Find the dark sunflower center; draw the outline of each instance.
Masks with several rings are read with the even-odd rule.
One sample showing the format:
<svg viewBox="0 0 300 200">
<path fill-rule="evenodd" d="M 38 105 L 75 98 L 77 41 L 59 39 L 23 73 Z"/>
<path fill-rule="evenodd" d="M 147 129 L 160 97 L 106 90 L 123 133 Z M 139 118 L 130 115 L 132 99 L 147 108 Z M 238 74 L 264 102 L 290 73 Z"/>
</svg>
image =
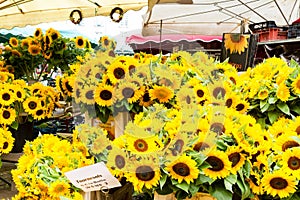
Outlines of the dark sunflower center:
<svg viewBox="0 0 300 200">
<path fill-rule="evenodd" d="M 191 103 L 191 98 L 192 97 L 188 96 L 186 98 L 186 103 L 189 104 Z"/>
<path fill-rule="evenodd" d="M 42 112 L 44 111 L 40 109 L 36 111 L 36 115 L 39 116 L 43 115 L 44 112 Z"/>
<path fill-rule="evenodd" d="M 45 42 L 46 44 L 50 44 L 50 40 L 49 36 L 46 36 Z"/>
<path fill-rule="evenodd" d="M 224 98 L 226 91 L 223 87 L 216 87 L 213 91 L 213 96 L 218 99 L 223 98 Z"/>
<path fill-rule="evenodd" d="M 93 100 L 93 95 L 94 97 L 93 92 L 92 90 L 89 91 L 87 91 L 85 97 L 86 95 L 86 98 L 91 100 L 92 98 Z"/>
<path fill-rule="evenodd" d="M 148 145 L 146 141 L 142 139 L 138 139 L 134 142 L 134 146 L 136 150 L 140 152 L 144 152 L 148 150 Z"/>
<path fill-rule="evenodd" d="M 225 132 L 225 128 L 223 124 L 218 122 L 216 122 L 212 124 L 211 123 L 210 130 L 216 133 L 221 134 Z"/>
<path fill-rule="evenodd" d="M 224 164 L 222 160 L 217 157 L 213 156 L 209 156 L 206 160 L 211 166 L 209 169 L 213 171 L 220 171 L 224 169 Z"/>
<path fill-rule="evenodd" d="M 241 41 L 242 37 L 241 35 L 237 34 L 231 34 L 230 37 L 232 42 L 237 43 L 239 43 Z"/>
<path fill-rule="evenodd" d="M 81 93 L 80 94 L 80 89 L 77 89 L 76 92 L 76 98 L 79 98 Z"/>
<path fill-rule="evenodd" d="M 236 109 L 238 111 L 242 111 L 245 107 L 245 105 L 241 103 L 239 104 L 237 104 Z"/>
<path fill-rule="evenodd" d="M 78 39 L 77 42 L 78 45 L 81 46 L 85 43 L 84 42 L 82 39 Z"/>
<path fill-rule="evenodd" d="M 136 172 L 136 177 L 140 180 L 144 181 L 148 181 L 152 180 L 155 176 L 155 173 L 151 167 L 149 166 L 143 165 L 145 166 L 141 166 L 137 167 Z"/>
<path fill-rule="evenodd" d="M 287 187 L 288 186 L 288 182 L 284 179 L 280 177 L 274 177 L 276 178 L 272 178 L 270 181 L 270 186 L 275 189 L 281 190 Z"/>
<path fill-rule="evenodd" d="M 100 98 L 103 100 L 110 100 L 112 98 L 112 94 L 111 91 L 107 90 L 102 90 L 100 93 Z"/>
<path fill-rule="evenodd" d="M 36 109 L 37 107 L 37 103 L 33 101 L 31 101 L 28 103 L 28 107 L 32 110 Z"/>
<path fill-rule="evenodd" d="M 105 46 L 108 46 L 109 44 L 109 40 L 108 39 L 104 39 L 103 43 L 104 43 Z"/>
<path fill-rule="evenodd" d="M 57 33 L 53 33 L 51 36 L 52 40 L 54 40 L 58 38 L 58 34 Z"/>
<path fill-rule="evenodd" d="M 7 110 L 3 111 L 3 114 L 2 115 L 4 119 L 9 119 L 11 115 L 12 114 L 8 111 Z"/>
<path fill-rule="evenodd" d="M 9 101 L 11 99 L 11 95 L 9 93 L 6 93 L 2 94 L 2 99 L 6 101 Z"/>
<path fill-rule="evenodd" d="M 66 82 L 65 87 L 66 85 L 66 88 L 69 92 L 73 92 L 73 87 L 68 83 L 70 82 Z"/>
<path fill-rule="evenodd" d="M 203 142 L 199 142 L 194 146 L 193 150 L 197 151 L 201 151 L 205 149 L 210 147 L 207 143 Z"/>
<path fill-rule="evenodd" d="M 16 95 L 18 98 L 22 98 L 22 94 L 19 90 L 18 92 L 17 90 Z"/>
<path fill-rule="evenodd" d="M 241 155 L 237 152 L 233 152 L 235 153 L 230 154 L 228 157 L 231 162 L 231 167 L 235 167 L 239 162 L 241 158 Z"/>
<path fill-rule="evenodd" d="M 190 175 L 190 169 L 188 165 L 184 163 L 179 163 L 175 164 L 172 168 L 175 173 L 181 176 L 186 176 Z"/>
<path fill-rule="evenodd" d="M 300 126 L 298 126 L 295 131 L 296 131 L 297 135 L 300 135 Z"/>
<path fill-rule="evenodd" d="M 145 102 L 149 102 L 151 99 L 148 92 L 146 92 L 143 96 L 143 101 Z"/>
<path fill-rule="evenodd" d="M 125 166 L 125 160 L 123 156 L 119 155 L 118 154 L 115 158 L 115 163 L 118 168 L 121 169 Z"/>
<path fill-rule="evenodd" d="M 233 102 L 232 99 L 227 99 L 225 104 L 229 109 L 231 107 Z"/>
<path fill-rule="evenodd" d="M 184 141 L 180 139 L 178 139 L 174 144 L 174 149 L 172 150 L 172 154 L 173 156 L 177 156 L 179 152 L 180 154 L 182 152 L 183 144 L 184 146 Z"/>
<path fill-rule="evenodd" d="M 130 65 L 129 68 L 130 75 L 132 75 L 136 70 L 136 66 L 132 65 Z"/>
<path fill-rule="evenodd" d="M 254 185 L 259 186 L 257 182 L 258 182 L 255 176 L 254 175 L 250 175 L 249 177 L 254 184 Z"/>
<path fill-rule="evenodd" d="M 3 144 L 3 147 L 2 147 L 4 150 L 8 148 L 9 144 L 6 140 Z"/>
<path fill-rule="evenodd" d="M 291 156 L 288 160 L 288 167 L 293 170 L 298 170 L 300 167 L 300 159 L 298 157 L 294 156 L 292 158 Z"/>
<path fill-rule="evenodd" d="M 122 94 L 124 97 L 125 98 L 132 98 L 134 95 L 134 90 L 132 88 L 128 87 L 127 87 L 122 90 Z"/>
<path fill-rule="evenodd" d="M 123 68 L 119 67 L 115 69 L 113 73 L 116 79 L 120 79 L 124 78 L 125 74 L 125 70 Z"/>
<path fill-rule="evenodd" d="M 232 77 L 228 78 L 234 83 L 232 84 L 236 84 L 236 80 Z"/>
<path fill-rule="evenodd" d="M 115 57 L 115 54 L 113 50 L 110 50 L 109 53 L 110 58 L 111 57 Z"/>
<path fill-rule="evenodd" d="M 282 151 L 285 151 L 286 149 L 296 147 L 300 145 L 295 141 L 286 141 L 282 146 Z"/>
<path fill-rule="evenodd" d="M 205 94 L 203 90 L 197 90 L 197 92 L 196 92 L 198 97 L 202 98 L 204 95 Z"/>
</svg>

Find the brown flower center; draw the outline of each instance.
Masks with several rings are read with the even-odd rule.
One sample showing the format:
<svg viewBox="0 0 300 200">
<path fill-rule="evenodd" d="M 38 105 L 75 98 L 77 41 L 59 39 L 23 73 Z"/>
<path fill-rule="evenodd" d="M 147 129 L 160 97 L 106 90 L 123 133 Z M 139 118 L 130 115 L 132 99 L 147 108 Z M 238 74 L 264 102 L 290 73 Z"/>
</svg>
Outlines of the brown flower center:
<svg viewBox="0 0 300 200">
<path fill-rule="evenodd" d="M 227 99 L 225 104 L 229 109 L 231 107 L 233 102 L 232 99 Z"/>
<path fill-rule="evenodd" d="M 213 156 L 209 156 L 206 160 L 206 162 L 207 162 L 212 166 L 209 169 L 213 171 L 220 171 L 224 169 L 224 164 L 222 160 L 217 157 Z"/>
<path fill-rule="evenodd" d="M 291 156 L 288 160 L 288 167 L 293 170 L 298 170 L 300 167 L 300 159 L 298 157 L 294 156 L 292 158 Z"/>
<path fill-rule="evenodd" d="M 9 144 L 6 140 L 3 144 L 3 147 L 2 147 L 4 150 L 8 148 Z"/>
<path fill-rule="evenodd" d="M 2 99 L 6 101 L 9 101 L 11 99 L 11 95 L 9 93 L 6 93 L 2 94 Z"/>
<path fill-rule="evenodd" d="M 225 128 L 223 124 L 218 122 L 216 122 L 212 124 L 211 123 L 210 130 L 216 133 L 221 134 L 225 132 Z"/>
<path fill-rule="evenodd" d="M 100 93 L 100 98 L 103 100 L 110 100 L 112 98 L 112 94 L 111 91 L 107 90 L 102 90 Z"/>
<path fill-rule="evenodd" d="M 223 98 L 224 98 L 226 91 L 223 87 L 216 87 L 213 91 L 213 96 L 218 99 Z"/>
<path fill-rule="evenodd" d="M 201 151 L 205 149 L 210 147 L 209 144 L 208 144 L 204 142 L 199 142 L 194 146 L 193 150 L 197 151 Z"/>
<path fill-rule="evenodd" d="M 28 103 L 28 107 L 32 110 L 36 109 L 37 107 L 37 103 L 33 101 L 31 101 Z"/>
<path fill-rule="evenodd" d="M 299 144 L 295 141 L 286 141 L 282 146 L 282 151 L 285 151 L 286 149 L 299 146 Z"/>
<path fill-rule="evenodd" d="M 124 78 L 125 74 L 125 70 L 123 68 L 119 67 L 115 69 L 113 73 L 116 79 L 120 79 Z"/>
<path fill-rule="evenodd" d="M 115 163 L 118 168 L 121 169 L 125 166 L 125 160 L 123 156 L 119 155 L 118 154 L 115 158 Z"/>
<path fill-rule="evenodd" d="M 181 153 L 183 148 L 184 142 L 183 140 L 179 139 L 174 143 L 174 149 L 172 149 L 172 154 L 173 156 L 177 156 L 179 152 L 180 153 Z"/>
<path fill-rule="evenodd" d="M 180 163 L 182 162 L 175 164 L 172 168 L 175 173 L 181 176 L 186 176 L 190 175 L 190 169 L 188 165 L 184 163 Z"/>
<path fill-rule="evenodd" d="M 202 98 L 204 95 L 205 94 L 204 91 L 199 89 L 200 90 L 196 90 L 198 91 L 196 92 L 198 97 Z"/>
<path fill-rule="evenodd" d="M 139 166 L 136 170 L 136 177 L 140 180 L 144 181 L 148 181 L 152 180 L 155 176 L 155 173 L 151 167 L 149 166 L 143 165 L 145 166 Z"/>
<path fill-rule="evenodd" d="M 245 107 L 245 105 L 241 103 L 239 103 L 238 105 L 237 103 L 236 110 L 238 111 L 242 111 Z"/>
<path fill-rule="evenodd" d="M 134 96 L 134 90 L 132 88 L 128 87 L 124 88 L 122 91 L 122 96 L 123 94 L 124 98 L 128 99 L 126 98 L 130 98 Z"/>
<path fill-rule="evenodd" d="M 231 167 L 235 167 L 239 162 L 241 159 L 241 155 L 237 152 L 233 152 L 235 153 L 230 154 L 228 157 L 231 162 Z"/>
<path fill-rule="evenodd" d="M 134 142 L 134 146 L 136 150 L 140 152 L 144 152 L 148 150 L 148 145 L 146 141 L 142 139 L 138 139 Z"/>
<path fill-rule="evenodd" d="M 87 91 L 85 95 L 87 99 L 91 99 L 89 100 L 93 99 L 94 94 L 92 90 L 88 90 L 90 91 Z"/>
<path fill-rule="evenodd" d="M 9 111 L 5 110 L 4 110 L 2 115 L 4 119 L 9 119 L 11 115 L 11 113 Z"/>
<path fill-rule="evenodd" d="M 288 182 L 284 179 L 280 177 L 274 177 L 276 178 L 272 178 L 270 181 L 270 186 L 275 189 L 280 190 L 281 190 L 287 187 L 288 186 Z"/>
</svg>

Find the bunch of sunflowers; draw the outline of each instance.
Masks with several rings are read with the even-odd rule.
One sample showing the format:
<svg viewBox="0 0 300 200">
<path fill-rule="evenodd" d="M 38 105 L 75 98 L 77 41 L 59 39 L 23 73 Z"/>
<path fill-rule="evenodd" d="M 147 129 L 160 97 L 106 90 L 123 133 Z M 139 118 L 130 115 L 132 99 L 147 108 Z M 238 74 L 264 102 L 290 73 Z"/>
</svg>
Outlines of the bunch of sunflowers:
<svg viewBox="0 0 300 200">
<path fill-rule="evenodd" d="M 84 145 L 76 140 L 74 139 L 72 143 L 65 139 L 61 139 L 56 136 L 47 134 L 40 136 L 32 142 L 27 142 L 24 147 L 24 155 L 22 155 L 18 161 L 17 169 L 12 170 L 12 174 L 18 193 L 13 198 L 14 200 L 31 199 L 74 199 L 78 200 L 83 199 L 82 191 L 72 185 L 64 174 L 66 172 L 78 168 L 93 164 L 93 160 L 89 158 L 88 152 Z"/>
<path fill-rule="evenodd" d="M 51 78 L 51 74 L 59 68 L 64 71 L 69 69 L 69 65 L 77 61 L 77 56 L 83 56 L 87 53 L 91 52 L 92 49 L 89 41 L 81 36 L 77 36 L 76 38 L 65 38 L 61 36 L 60 32 L 52 28 L 47 29 L 44 34 L 41 28 L 37 28 L 32 36 L 27 37 L 23 39 L 19 39 L 15 37 L 11 37 L 8 43 L 4 43 L 4 48 L 0 50 L 0 65 L 1 71 L 8 71 L 14 74 L 17 79 L 21 78 L 27 81 L 33 80 L 38 81 L 45 79 Z"/>
</svg>

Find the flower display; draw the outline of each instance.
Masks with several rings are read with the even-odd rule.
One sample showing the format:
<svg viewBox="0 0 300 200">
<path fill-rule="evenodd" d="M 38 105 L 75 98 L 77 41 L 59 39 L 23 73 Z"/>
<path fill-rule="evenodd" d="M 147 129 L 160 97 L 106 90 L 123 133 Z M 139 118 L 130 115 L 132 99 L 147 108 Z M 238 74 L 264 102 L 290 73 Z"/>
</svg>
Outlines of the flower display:
<svg viewBox="0 0 300 200">
<path fill-rule="evenodd" d="M 78 168 L 93 164 L 93 159 L 88 158 L 89 156 L 88 152 L 84 145 L 78 141 L 74 140 L 72 143 L 65 139 L 61 139 L 56 136 L 47 134 L 40 136 L 32 142 L 27 142 L 24 147 L 24 153 L 20 158 L 16 169 L 12 170 L 13 181 L 15 182 L 18 192 L 12 199 L 16 200 L 27 199 L 83 199 L 80 189 L 73 186 L 64 174 L 66 172 Z"/>
<path fill-rule="evenodd" d="M 92 49 L 89 41 L 81 36 L 77 36 L 76 38 L 65 38 L 61 36 L 60 32 L 52 28 L 47 29 L 44 34 L 41 28 L 37 28 L 32 36 L 27 37 L 23 39 L 19 39 L 16 37 L 11 37 L 8 43 L 5 43 L 0 55 L 0 63 L 1 71 L 8 71 L 14 74 L 15 78 L 17 79 L 21 78 L 27 81 L 34 80 L 39 82 L 43 78 L 46 80 L 51 77 L 51 74 L 58 69 L 64 71 L 69 69 L 69 65 L 77 61 L 77 56 L 83 56 L 87 53 L 91 52 Z"/>
</svg>

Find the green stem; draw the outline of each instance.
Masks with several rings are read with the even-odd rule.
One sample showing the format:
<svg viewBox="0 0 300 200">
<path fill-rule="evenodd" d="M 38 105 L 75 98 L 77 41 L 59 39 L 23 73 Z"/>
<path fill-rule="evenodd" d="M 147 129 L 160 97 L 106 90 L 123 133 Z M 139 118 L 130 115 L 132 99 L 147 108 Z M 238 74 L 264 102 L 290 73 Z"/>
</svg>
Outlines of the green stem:
<svg viewBox="0 0 300 200">
<path fill-rule="evenodd" d="M 41 71 L 37 79 L 37 81 L 39 81 L 41 77 L 43 72 L 47 66 L 47 62 L 43 62 L 42 65 Z"/>
</svg>

